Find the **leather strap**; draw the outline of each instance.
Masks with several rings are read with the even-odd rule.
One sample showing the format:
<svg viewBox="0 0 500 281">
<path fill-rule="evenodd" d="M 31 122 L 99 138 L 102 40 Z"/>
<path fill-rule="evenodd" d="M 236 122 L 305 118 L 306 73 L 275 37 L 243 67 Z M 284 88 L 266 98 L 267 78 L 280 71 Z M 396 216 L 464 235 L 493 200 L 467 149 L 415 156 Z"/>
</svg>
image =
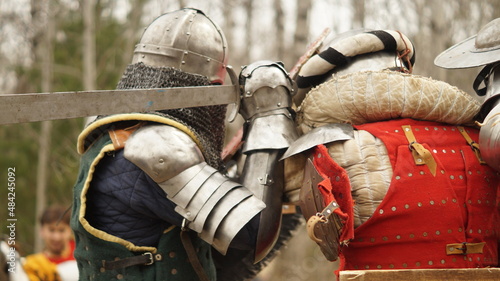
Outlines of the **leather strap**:
<svg viewBox="0 0 500 281">
<path fill-rule="evenodd" d="M 418 143 L 413 133 L 410 125 L 403 125 L 402 127 L 406 137 L 409 143 L 409 148 L 412 153 L 414 160 L 416 165 L 426 165 L 434 177 L 436 174 L 437 165 L 435 160 L 430 151 L 428 150 L 422 145 Z"/>
<path fill-rule="evenodd" d="M 197 274 L 200 281 L 210 281 L 210 280 L 207 275 L 198 258 L 196 251 L 193 245 L 190 236 L 189 238 L 188 230 L 183 229 L 180 234 L 182 242 L 192 266 Z"/>
<path fill-rule="evenodd" d="M 447 255 L 453 255 L 460 254 L 458 255 L 476 254 L 483 253 L 483 249 L 486 243 L 485 242 L 475 243 L 470 243 L 463 242 L 463 243 L 446 244 L 446 251 Z"/>
<path fill-rule="evenodd" d="M 135 125 L 124 128 L 119 128 L 109 129 L 108 133 L 113 144 L 115 150 L 118 150 L 124 148 L 126 141 L 130 136 L 130 135 L 145 124 L 147 124 L 144 122 L 140 122 L 136 124 Z"/>
<path fill-rule="evenodd" d="M 150 265 L 157 261 L 161 260 L 161 255 L 154 255 L 150 252 L 146 252 L 146 253 L 137 256 L 131 257 L 126 258 L 113 261 L 103 261 L 103 267 L 107 270 L 113 270 L 138 265 Z"/>
<path fill-rule="evenodd" d="M 324 242 L 323 241 L 323 240 L 316 237 L 315 232 L 314 232 L 316 224 L 319 222 L 324 223 L 328 223 L 329 217 L 333 214 L 334 210 L 338 209 L 339 205 L 334 201 L 332 201 L 323 209 L 321 213 L 317 213 L 317 214 L 310 217 L 307 222 L 307 228 L 308 236 L 314 241 L 318 243 Z M 342 224 L 337 220 L 334 220 L 335 226 L 338 232 L 340 232 L 342 228 Z"/>
<path fill-rule="evenodd" d="M 289 203 L 284 203 L 282 206 L 282 213 L 283 215 L 290 214 L 294 214 L 298 213 L 297 208 L 297 206 L 293 204 Z"/>
<path fill-rule="evenodd" d="M 473 140 L 471 138 L 466 131 L 464 127 L 460 126 L 457 126 L 458 129 L 461 134 L 465 139 L 475 154 L 480 164 L 486 164 L 486 162 L 482 159 L 480 151 L 479 144 Z"/>
<path fill-rule="evenodd" d="M 321 221 L 323 223 L 327 222 L 326 221 L 324 218 L 315 215 L 310 217 L 307 222 L 307 232 L 310 239 L 317 243 L 319 243 L 323 242 L 323 240 L 317 237 L 314 232 L 316 224 Z"/>
<path fill-rule="evenodd" d="M 307 229 L 309 237 L 318 244 L 322 252 L 329 261 L 334 261 L 338 259 L 340 242 L 339 240 L 343 229 L 343 225 L 340 217 L 336 214 L 333 215 L 333 209 L 327 218 L 326 213 L 331 203 L 339 204 L 333 200 L 328 206 L 324 206 L 325 203 L 324 198 L 318 186 L 324 179 L 315 167 L 311 159 L 307 159 L 307 163 L 304 172 L 303 184 L 300 193 L 300 209 L 304 217 L 307 221 Z"/>
</svg>

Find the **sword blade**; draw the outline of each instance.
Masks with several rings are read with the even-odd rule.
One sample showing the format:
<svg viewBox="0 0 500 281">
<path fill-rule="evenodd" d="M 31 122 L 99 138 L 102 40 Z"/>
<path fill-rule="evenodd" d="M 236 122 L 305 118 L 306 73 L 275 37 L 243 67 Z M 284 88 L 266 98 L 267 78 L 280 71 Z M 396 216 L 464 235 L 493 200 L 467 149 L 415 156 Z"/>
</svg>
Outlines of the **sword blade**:
<svg viewBox="0 0 500 281">
<path fill-rule="evenodd" d="M 8 124 L 73 118 L 121 113 L 142 112 L 170 109 L 194 107 L 235 103 L 239 97 L 239 93 L 237 87 L 233 85 L 227 86 L 211 86 L 147 89 L 105 90 L 62 92 L 0 95 L 0 124 Z"/>
</svg>

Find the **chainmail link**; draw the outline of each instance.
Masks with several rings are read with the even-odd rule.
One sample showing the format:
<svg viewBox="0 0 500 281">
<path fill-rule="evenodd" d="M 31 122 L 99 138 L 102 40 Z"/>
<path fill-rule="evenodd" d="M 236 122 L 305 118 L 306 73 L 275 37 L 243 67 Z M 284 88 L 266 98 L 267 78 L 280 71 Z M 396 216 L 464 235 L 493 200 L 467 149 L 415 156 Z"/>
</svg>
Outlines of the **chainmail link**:
<svg viewBox="0 0 500 281">
<path fill-rule="evenodd" d="M 214 106 L 197 107 L 189 108 L 173 109 L 151 112 L 147 113 L 156 114 L 174 120 L 190 128 L 198 138 L 203 146 L 204 154 L 207 163 L 220 171 L 224 170 L 224 165 L 221 156 L 223 145 L 225 129 L 224 122 L 226 111 L 226 105 L 218 105 Z M 207 77 L 200 75 L 183 72 L 177 69 L 169 67 L 154 67 L 146 66 L 141 62 L 127 67 L 118 84 L 116 89 L 136 89 L 159 88 L 181 87 L 198 86 L 209 86 L 210 82 Z"/>
</svg>

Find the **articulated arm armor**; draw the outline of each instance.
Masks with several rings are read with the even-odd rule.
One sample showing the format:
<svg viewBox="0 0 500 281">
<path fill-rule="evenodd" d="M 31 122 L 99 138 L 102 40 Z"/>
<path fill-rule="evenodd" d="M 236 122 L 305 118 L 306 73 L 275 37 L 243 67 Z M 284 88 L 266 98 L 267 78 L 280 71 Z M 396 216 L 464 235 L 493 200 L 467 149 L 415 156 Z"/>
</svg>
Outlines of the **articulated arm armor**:
<svg viewBox="0 0 500 281">
<path fill-rule="evenodd" d="M 500 118 L 500 104 L 497 102 L 489 113 L 486 117 L 484 121 L 483 125 L 480 130 L 479 144 L 481 151 L 481 155 L 484 161 L 491 167 L 496 170 L 500 172 L 500 124 L 499 126 Z"/>
<path fill-rule="evenodd" d="M 185 218 L 185 226 L 197 232 L 201 238 L 212 245 L 221 253 L 225 254 L 230 243 L 243 226 L 247 223 L 264 208 L 265 204 L 254 196 L 250 191 L 239 184 L 231 181 L 206 163 L 198 147 L 191 137 L 174 127 L 162 125 L 150 125 L 138 129 L 127 141 L 124 153 L 126 158 L 147 173 L 167 194 L 167 198 L 178 206 L 174 209 Z"/>
<path fill-rule="evenodd" d="M 486 67 L 482 70 L 475 82 L 474 87 L 477 93 L 485 95 L 484 103 L 481 107 L 481 111 L 478 117 L 485 116 L 483 124 L 480 130 L 480 136 L 479 140 L 481 152 L 481 155 L 488 165 L 497 171 L 500 171 L 500 127 L 498 124 L 500 121 L 500 64 L 496 63 Z M 487 86 L 486 89 L 476 89 L 482 78 Z"/>
<path fill-rule="evenodd" d="M 243 94 L 240 112 L 246 120 L 248 127 L 244 141 L 243 152 L 246 156 L 242 177 L 242 184 L 251 191 L 266 204 L 266 208 L 261 212 L 259 229 L 255 254 L 255 262 L 259 261 L 267 255 L 274 245 L 278 237 L 281 221 L 284 170 L 283 165 L 279 160 L 289 146 L 298 136 L 291 112 L 293 88 L 293 83 L 280 63 L 265 61 L 259 61 L 244 68 L 240 76 L 240 84 L 243 90 Z"/>
<path fill-rule="evenodd" d="M 206 163 L 199 147 L 192 137 L 175 127 L 163 125 L 150 125 L 142 127 L 132 134 L 127 141 L 124 152 L 125 157 L 144 171 L 164 190 L 169 200 L 176 204 L 175 211 L 185 218 L 185 226 L 197 232 L 202 239 L 214 246 L 220 253 L 225 254 L 232 240 L 247 223 L 260 212 L 260 225 L 256 245 L 255 260 L 259 261 L 271 250 L 278 236 L 280 227 L 283 190 L 283 164 L 277 162 L 288 147 L 298 136 L 290 110 L 291 102 L 292 82 L 280 64 L 269 62 L 261 62 L 245 67 L 240 78 L 244 91 L 240 113 L 246 118 L 248 125 L 243 151 L 247 155 L 241 184 L 231 181 Z"/>
</svg>

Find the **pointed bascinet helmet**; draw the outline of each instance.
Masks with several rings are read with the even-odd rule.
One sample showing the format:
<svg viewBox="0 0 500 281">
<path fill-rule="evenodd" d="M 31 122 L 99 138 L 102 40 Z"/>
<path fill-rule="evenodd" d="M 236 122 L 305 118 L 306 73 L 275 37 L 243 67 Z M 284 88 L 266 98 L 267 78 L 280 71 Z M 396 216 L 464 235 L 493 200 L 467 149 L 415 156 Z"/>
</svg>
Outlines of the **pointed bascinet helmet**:
<svg viewBox="0 0 500 281">
<path fill-rule="evenodd" d="M 148 66 L 159 67 L 172 67 L 180 70 L 184 72 L 203 75 L 208 77 L 212 83 L 223 83 L 226 75 L 226 65 L 228 56 L 227 51 L 227 43 L 224 34 L 215 22 L 214 22 L 201 11 L 193 8 L 186 8 L 176 11 L 164 14 L 155 19 L 145 30 L 140 41 L 135 47 L 132 64 L 141 62 Z"/>
</svg>

